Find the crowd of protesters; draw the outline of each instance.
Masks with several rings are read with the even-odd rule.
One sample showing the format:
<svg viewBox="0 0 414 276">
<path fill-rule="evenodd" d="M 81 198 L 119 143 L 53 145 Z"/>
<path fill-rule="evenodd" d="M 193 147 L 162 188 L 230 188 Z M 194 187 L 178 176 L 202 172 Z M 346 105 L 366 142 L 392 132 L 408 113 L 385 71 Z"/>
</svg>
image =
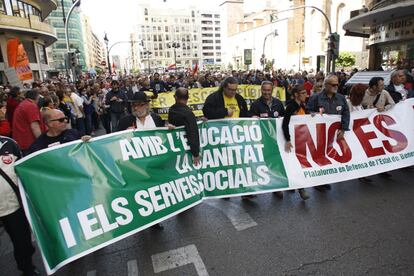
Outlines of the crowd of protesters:
<svg viewBox="0 0 414 276">
<path fill-rule="evenodd" d="M 22 156 L 58 144 L 80 139 L 87 142 L 101 127 L 108 133 L 129 129 L 145 129 L 166 126 L 184 126 L 195 166 L 200 162 L 200 152 L 199 135 L 196 129 L 196 118 L 187 104 L 190 96 L 188 89 L 194 88 L 217 87 L 217 91 L 212 93 L 206 98 L 203 108 L 203 120 L 246 117 L 265 118 L 283 117 L 282 127 L 285 140 L 285 151 L 290 152 L 293 146 L 290 140 L 289 125 L 291 116 L 318 113 L 341 115 L 341 127 L 337 134 L 337 140 L 342 139 L 345 131 L 349 130 L 350 112 L 374 107 L 380 112 L 388 110 L 400 101 L 414 96 L 413 81 L 413 73 L 402 70 L 393 71 L 389 85 L 385 87 L 382 77 L 373 77 L 367 86 L 360 83 L 347 88 L 346 83 L 355 71 L 349 73 L 339 72 L 325 76 L 322 72 L 306 72 L 296 73 L 279 70 L 269 73 L 252 70 L 246 71 L 183 73 L 155 73 L 151 75 L 122 76 L 115 79 L 111 77 L 99 77 L 92 79 L 82 79 L 72 84 L 63 79 L 54 78 L 41 82 L 35 82 L 22 88 L 5 85 L 0 86 L 0 154 L 4 160 L 0 171 L 8 171 L 0 183 L 0 219 L 3 223 L 13 242 L 18 268 L 26 275 L 39 275 L 31 260 L 34 249 L 31 244 L 30 231 L 19 201 L 16 189 L 12 189 L 17 177 L 13 170 L 13 163 Z M 163 121 L 160 116 L 152 112 L 147 91 L 152 92 L 155 99 L 160 93 L 174 91 L 176 103 L 171 107 L 167 122 Z M 261 85 L 261 96 L 248 107 L 244 98 L 236 92 L 240 84 Z M 274 86 L 285 87 L 286 102 L 284 103 L 272 94 Z M 303 188 L 298 191 L 304 201 L 310 197 Z M 317 186 L 319 192 L 331 189 L 329 185 Z M 371 182 L 370 178 L 359 178 L 364 182 Z M 283 198 L 283 192 L 276 192 L 278 198 Z M 382 173 L 383 177 L 390 177 L 390 173 Z M 155 228 L 163 228 L 158 223 Z M 243 199 L 252 197 L 243 195 Z"/>
</svg>

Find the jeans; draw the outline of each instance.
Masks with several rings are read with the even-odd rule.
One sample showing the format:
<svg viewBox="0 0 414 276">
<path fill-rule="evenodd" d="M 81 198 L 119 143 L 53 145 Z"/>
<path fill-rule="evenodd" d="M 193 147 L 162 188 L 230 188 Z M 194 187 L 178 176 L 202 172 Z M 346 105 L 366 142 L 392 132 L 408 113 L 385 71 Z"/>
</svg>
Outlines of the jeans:
<svg viewBox="0 0 414 276">
<path fill-rule="evenodd" d="M 13 245 L 14 251 L 14 256 L 19 270 L 24 271 L 29 271 L 33 268 L 32 259 L 35 249 L 32 244 L 31 239 L 31 233 L 30 228 L 23 210 L 22 207 L 13 213 L 2 217 L 0 219 L 3 223 L 6 231 L 10 237 Z"/>
<path fill-rule="evenodd" d="M 84 136 L 86 131 L 85 130 L 85 118 L 77 118 L 76 121 L 76 128 L 79 132 L 81 136 Z"/>
<path fill-rule="evenodd" d="M 125 114 L 121 113 L 112 113 L 111 111 L 111 132 L 116 132 L 118 128 L 118 125 L 120 118 Z"/>
</svg>

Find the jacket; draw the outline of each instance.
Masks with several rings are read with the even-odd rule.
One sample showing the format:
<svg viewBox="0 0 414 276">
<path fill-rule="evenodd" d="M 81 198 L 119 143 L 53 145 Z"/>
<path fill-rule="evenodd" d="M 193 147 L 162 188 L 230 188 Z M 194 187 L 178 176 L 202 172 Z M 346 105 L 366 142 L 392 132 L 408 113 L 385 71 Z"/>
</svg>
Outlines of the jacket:
<svg viewBox="0 0 414 276">
<path fill-rule="evenodd" d="M 260 97 L 251 104 L 250 111 L 250 115 L 252 116 L 267 117 L 272 118 L 283 117 L 285 112 L 285 109 L 282 102 L 276 98 L 272 96 L 272 101 L 270 107 L 267 104 L 262 97 Z"/>
<path fill-rule="evenodd" d="M 110 106 L 109 109 L 111 113 L 115 113 L 119 114 L 124 112 L 125 110 L 126 105 L 127 101 L 127 97 L 123 90 L 119 90 L 116 92 L 112 90 L 108 92 L 105 97 L 105 104 Z M 122 101 L 118 101 L 118 100 L 111 101 L 111 98 L 115 96 L 119 98 L 118 99 Z"/>
<path fill-rule="evenodd" d="M 322 90 L 320 93 L 312 95 L 309 100 L 306 107 L 306 111 L 309 113 L 316 112 L 320 112 L 320 108 L 323 108 L 323 113 L 337 115 L 341 115 L 341 130 L 349 130 L 350 116 L 349 108 L 345 97 L 341 94 L 335 93 L 332 98 L 328 97 L 325 90 Z"/>
<path fill-rule="evenodd" d="M 292 115 L 296 115 L 296 113 L 300 110 L 301 106 L 305 111 L 306 109 L 305 105 L 299 105 L 296 101 L 292 100 L 293 101 L 290 101 L 286 107 L 284 117 L 283 116 L 282 128 L 285 139 L 287 142 L 291 140 L 290 134 L 289 131 L 289 126 L 290 120 Z"/>
<path fill-rule="evenodd" d="M 11 179 L 17 186 L 17 177 L 15 173 L 14 168 L 15 161 L 21 158 L 21 153 L 20 149 L 17 144 L 13 139 L 4 136 L 0 136 L 0 164 L 1 168 Z M 20 208 L 20 204 L 14 191 L 7 181 L 0 175 L 0 217 L 8 215 L 14 212 Z"/>
<path fill-rule="evenodd" d="M 188 106 L 183 104 L 176 103 L 169 108 L 168 118 L 168 122 L 176 126 L 184 126 L 185 128 L 187 140 L 190 147 L 190 150 L 193 156 L 195 157 L 199 156 L 200 148 L 200 142 L 198 128 L 196 118 L 194 114 Z"/>
<path fill-rule="evenodd" d="M 130 114 L 123 117 L 119 120 L 117 131 L 120 131 L 128 129 L 130 127 L 134 127 L 136 123 L 136 119 L 138 119 L 132 114 Z M 155 123 L 156 127 L 163 127 L 165 126 L 165 122 L 163 121 L 159 115 L 152 112 L 150 112 L 150 114 Z"/>
<path fill-rule="evenodd" d="M 228 114 L 228 110 L 224 107 L 224 103 L 223 92 L 217 91 L 207 97 L 203 107 L 203 113 L 206 118 L 211 119 L 220 119 L 225 118 Z M 246 102 L 242 96 L 238 94 L 235 95 L 240 111 L 240 117 L 251 117 L 248 111 Z"/>
</svg>

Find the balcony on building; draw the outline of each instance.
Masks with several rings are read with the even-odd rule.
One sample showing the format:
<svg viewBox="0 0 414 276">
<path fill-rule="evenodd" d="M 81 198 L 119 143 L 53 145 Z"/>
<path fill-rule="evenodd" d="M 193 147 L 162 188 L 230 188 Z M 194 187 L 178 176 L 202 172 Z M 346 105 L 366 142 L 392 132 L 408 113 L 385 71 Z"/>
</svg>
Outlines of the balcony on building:
<svg viewBox="0 0 414 276">
<path fill-rule="evenodd" d="M 28 1 L 6 0 L 0 0 L 0 32 L 13 32 L 28 35 L 32 35 L 44 41 L 45 46 L 49 46 L 57 40 L 53 27 L 44 21 L 44 20 L 50 13 L 53 10 L 57 7 L 56 1 L 48 0 Z"/>
</svg>

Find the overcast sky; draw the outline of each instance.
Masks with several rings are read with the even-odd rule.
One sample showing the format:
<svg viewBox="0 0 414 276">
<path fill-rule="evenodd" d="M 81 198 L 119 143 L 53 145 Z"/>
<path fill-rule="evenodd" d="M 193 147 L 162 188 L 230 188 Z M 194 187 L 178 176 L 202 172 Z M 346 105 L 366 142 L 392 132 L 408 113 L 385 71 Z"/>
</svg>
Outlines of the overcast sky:
<svg viewBox="0 0 414 276">
<path fill-rule="evenodd" d="M 113 42 L 129 40 L 129 35 L 134 29 L 137 23 L 138 15 L 138 6 L 143 0 L 81 0 L 81 11 L 90 18 L 92 29 L 103 42 L 104 33 L 107 32 L 110 46 Z M 216 9 L 218 10 L 220 4 L 224 2 L 224 0 L 165 0 L 151 0 L 152 5 L 157 5 L 168 8 L 168 7 L 183 8 L 195 5 L 201 8 Z M 128 44 L 121 44 L 114 47 L 111 51 L 111 55 L 118 55 L 126 57 L 129 49 Z M 254 1 L 257 5 L 257 1 L 264 2 L 265 0 L 245 0 L 246 6 L 246 10 L 254 8 Z"/>
</svg>

